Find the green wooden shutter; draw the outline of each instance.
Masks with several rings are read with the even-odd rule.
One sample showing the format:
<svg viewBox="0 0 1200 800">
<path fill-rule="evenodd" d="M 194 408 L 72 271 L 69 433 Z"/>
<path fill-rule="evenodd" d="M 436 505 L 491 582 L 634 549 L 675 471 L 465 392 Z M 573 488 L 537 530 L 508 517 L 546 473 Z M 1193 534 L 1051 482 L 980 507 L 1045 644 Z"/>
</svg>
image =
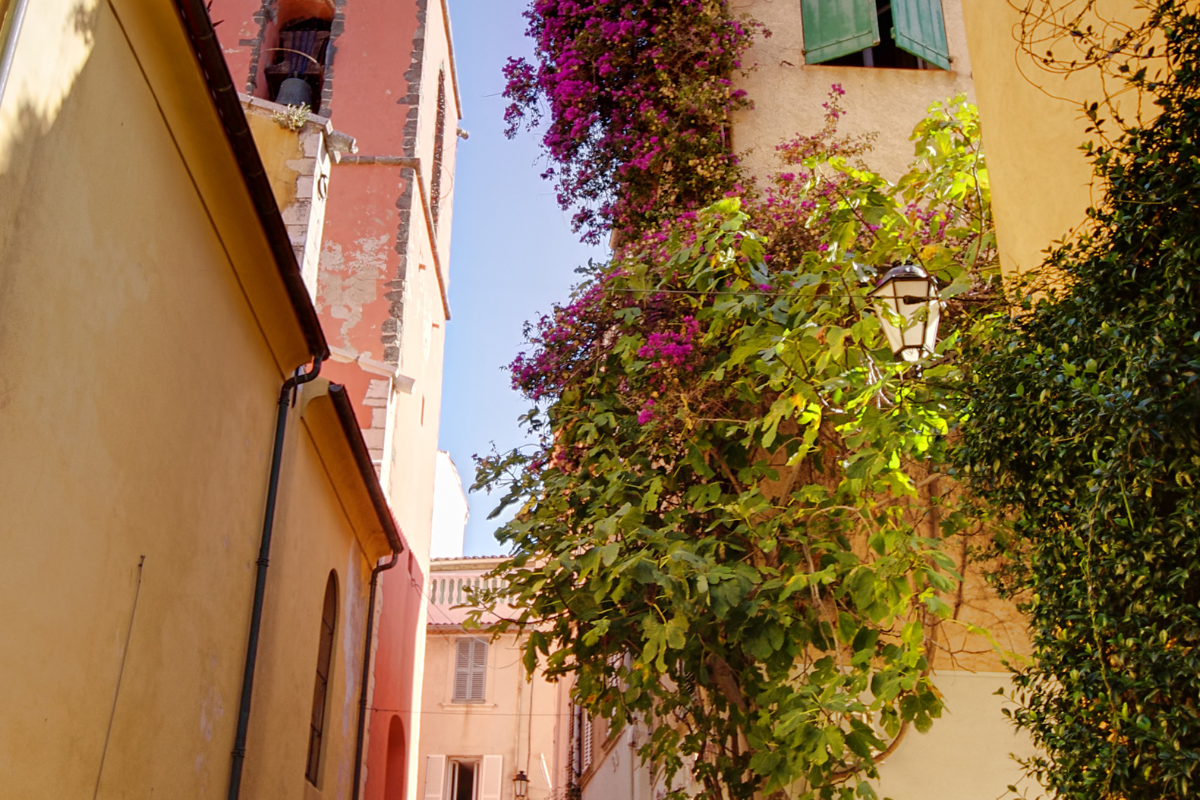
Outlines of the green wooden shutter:
<svg viewBox="0 0 1200 800">
<path fill-rule="evenodd" d="M 817 64 L 872 47 L 880 43 L 877 14 L 874 0 L 802 0 L 801 4 L 805 59 L 807 64 Z"/>
<path fill-rule="evenodd" d="M 942 69 L 950 70 L 950 61 L 946 40 L 941 0 L 891 0 L 894 23 L 893 36 L 898 47 Z"/>
</svg>

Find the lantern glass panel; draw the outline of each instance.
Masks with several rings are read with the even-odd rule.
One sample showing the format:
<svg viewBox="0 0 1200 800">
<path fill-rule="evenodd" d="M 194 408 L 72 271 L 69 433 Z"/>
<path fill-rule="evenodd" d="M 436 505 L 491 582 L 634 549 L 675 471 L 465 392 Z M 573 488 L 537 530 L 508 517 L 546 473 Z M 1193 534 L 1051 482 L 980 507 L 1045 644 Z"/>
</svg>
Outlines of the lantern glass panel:
<svg viewBox="0 0 1200 800">
<path fill-rule="evenodd" d="M 934 281 L 926 276 L 918 267 L 907 266 L 893 269 L 872 295 L 882 329 L 894 354 L 907 361 L 917 361 L 924 354 L 934 352 L 940 315 L 940 306 Z"/>
</svg>

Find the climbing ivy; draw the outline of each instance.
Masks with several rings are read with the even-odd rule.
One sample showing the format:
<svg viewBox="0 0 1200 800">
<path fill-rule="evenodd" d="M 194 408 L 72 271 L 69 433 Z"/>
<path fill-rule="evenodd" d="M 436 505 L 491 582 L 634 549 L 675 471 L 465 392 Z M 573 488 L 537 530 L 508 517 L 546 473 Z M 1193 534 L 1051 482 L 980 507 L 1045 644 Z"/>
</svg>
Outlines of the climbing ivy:
<svg viewBox="0 0 1200 800">
<path fill-rule="evenodd" d="M 1010 575 L 1012 590 L 1027 592 L 1034 660 L 1016 674 L 1016 724 L 1030 733 L 1042 753 L 1027 762 L 1028 771 L 1059 799 L 1194 798 L 1200 778 L 1200 331 L 1200 217 L 1196 210 L 1200 170 L 1200 23 L 1194 1 L 1140 3 L 1145 22 L 1101 43 L 1099 30 L 1074 8 L 1064 40 L 1080 43 L 1078 68 L 1104 69 L 1126 83 L 1124 109 L 1139 96 L 1156 107 L 1150 120 L 1111 118 L 1117 129 L 1087 148 L 1104 195 L 1085 234 L 1051 252 L 1046 267 L 1057 283 L 970 356 L 971 396 L 961 455 L 974 489 L 1012 515 L 1014 535 L 1008 549 L 1025 568 Z M 1095 127 L 1112 104 L 1098 101 L 1087 108 Z"/>
</svg>

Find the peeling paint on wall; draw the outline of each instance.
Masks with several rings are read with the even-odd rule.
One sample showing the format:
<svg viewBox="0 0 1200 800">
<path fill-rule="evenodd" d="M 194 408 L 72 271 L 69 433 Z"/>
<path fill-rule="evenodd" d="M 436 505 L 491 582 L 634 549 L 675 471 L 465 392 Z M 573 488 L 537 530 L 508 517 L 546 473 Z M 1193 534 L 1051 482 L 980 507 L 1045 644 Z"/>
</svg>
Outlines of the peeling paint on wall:
<svg viewBox="0 0 1200 800">
<path fill-rule="evenodd" d="M 390 237 L 386 234 L 375 237 L 364 237 L 356 240 L 354 249 L 347 255 L 339 243 L 327 239 L 322 248 L 317 311 L 342 321 L 339 331 L 340 338 L 336 345 L 349 351 L 356 357 L 362 355 L 373 358 L 379 357 L 369 350 L 357 351 L 352 342 L 352 333 L 362 319 L 362 307 L 377 299 L 377 286 L 387 266 L 386 249 Z"/>
</svg>

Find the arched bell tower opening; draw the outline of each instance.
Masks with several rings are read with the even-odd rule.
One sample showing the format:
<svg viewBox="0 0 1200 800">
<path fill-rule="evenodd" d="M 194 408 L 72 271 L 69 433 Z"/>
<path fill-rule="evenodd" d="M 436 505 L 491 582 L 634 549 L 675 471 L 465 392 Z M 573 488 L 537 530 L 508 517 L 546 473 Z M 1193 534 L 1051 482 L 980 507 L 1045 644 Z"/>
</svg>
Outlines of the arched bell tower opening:
<svg viewBox="0 0 1200 800">
<path fill-rule="evenodd" d="M 258 65 L 253 94 L 259 97 L 292 106 L 308 105 L 313 113 L 322 114 L 324 103 L 323 92 L 330 67 L 332 28 L 336 11 L 332 0 L 275 0 L 265 14 L 258 55 Z"/>
</svg>

